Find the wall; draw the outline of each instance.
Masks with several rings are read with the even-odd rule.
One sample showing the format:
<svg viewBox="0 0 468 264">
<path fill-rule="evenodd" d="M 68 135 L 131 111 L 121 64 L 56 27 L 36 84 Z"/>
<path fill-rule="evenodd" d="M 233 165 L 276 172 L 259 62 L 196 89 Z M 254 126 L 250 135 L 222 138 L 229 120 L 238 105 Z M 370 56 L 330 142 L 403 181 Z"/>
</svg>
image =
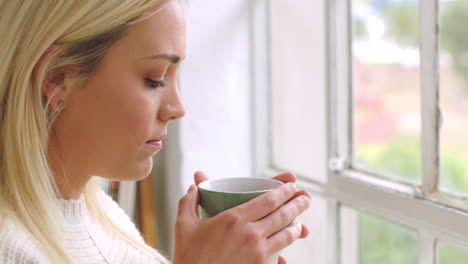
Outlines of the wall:
<svg viewBox="0 0 468 264">
<path fill-rule="evenodd" d="M 251 34 L 253 20 L 249 17 L 250 5 L 257 3 L 251 0 L 190 0 L 187 10 L 188 23 L 187 57 L 181 68 L 179 79 L 180 90 L 187 109 L 186 117 L 170 125 L 169 134 L 163 150 L 155 160 L 154 184 L 158 203 L 160 248 L 170 256 L 172 252 L 173 236 L 172 229 L 179 199 L 193 181 L 193 173 L 198 170 L 203 170 L 212 178 L 244 176 L 252 176 L 254 158 L 252 154 L 254 148 L 252 123 L 254 119 L 252 106 L 254 90 L 252 76 L 253 50 Z M 313 57 L 304 68 L 310 68 L 311 74 L 304 73 L 309 79 L 305 80 L 311 88 L 307 92 L 309 111 L 309 122 L 307 140 L 314 148 L 309 149 L 303 156 L 316 161 L 310 174 L 324 181 L 326 169 L 325 136 L 325 55 L 323 21 L 324 0 L 319 1 L 307 1 L 307 5 L 298 4 L 304 9 L 302 13 L 303 22 L 308 23 L 309 14 L 314 12 L 319 13 L 314 19 L 320 20 L 318 24 L 313 22 L 308 29 L 310 39 L 298 46 L 294 46 L 286 39 L 277 43 L 282 47 L 305 48 L 304 45 L 309 44 L 310 48 L 305 58 Z M 317 197 L 308 213 L 299 219 L 311 223 L 312 236 L 307 240 L 303 240 L 284 252 L 291 264 L 309 263 L 312 258 L 317 263 L 323 263 L 325 254 L 326 234 L 326 201 Z M 299 140 L 295 129 L 276 129 L 280 137 Z M 279 83 L 286 82 L 283 96 L 289 98 L 291 93 L 286 84 L 292 74 L 285 74 L 272 80 Z M 283 120 L 288 120 L 283 125 L 288 128 L 302 124 L 304 119 L 291 118 L 286 115 Z M 297 17 L 292 13 L 284 12 L 284 19 L 293 21 Z M 280 63 L 295 63 L 288 58 L 279 57 Z M 296 31 L 295 39 L 300 42 L 302 34 Z M 287 100 L 287 104 L 294 106 L 297 101 Z M 291 0 L 271 0 L 284 4 Z M 296 89 L 296 97 L 305 96 Z M 298 153 L 290 153 L 289 159 Z M 277 110 L 286 114 L 287 110 Z M 286 162 L 292 166 L 295 162 Z"/>
<path fill-rule="evenodd" d="M 183 119 L 170 125 L 164 151 L 155 160 L 155 180 L 156 198 L 159 202 L 158 213 L 161 217 L 159 224 L 161 243 L 159 248 L 171 255 L 172 229 L 179 199 L 193 182 L 194 171 L 203 170 L 212 178 L 244 176 L 251 176 L 251 163 L 250 120 L 251 116 L 249 96 L 251 88 L 250 83 L 249 0 L 224 0 L 210 1 L 192 0 L 188 2 L 187 13 L 188 20 L 187 31 L 187 55 L 180 71 L 179 80 L 179 87 L 188 112 Z"/>
</svg>

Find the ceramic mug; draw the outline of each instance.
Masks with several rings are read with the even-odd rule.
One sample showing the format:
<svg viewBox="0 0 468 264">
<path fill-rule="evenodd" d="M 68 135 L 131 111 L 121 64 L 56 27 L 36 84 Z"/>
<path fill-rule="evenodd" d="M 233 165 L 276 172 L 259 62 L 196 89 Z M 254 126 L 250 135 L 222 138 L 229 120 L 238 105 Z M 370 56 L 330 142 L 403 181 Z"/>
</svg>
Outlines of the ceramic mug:
<svg viewBox="0 0 468 264">
<path fill-rule="evenodd" d="M 282 185 L 283 183 L 277 180 L 262 178 L 243 177 L 241 178 L 224 178 L 204 181 L 197 186 L 200 193 L 200 213 L 202 219 L 212 217 L 224 211 L 246 202 L 258 196 L 274 189 Z M 266 264 L 277 264 L 278 260 L 279 252 L 278 252 L 269 258 Z"/>
</svg>

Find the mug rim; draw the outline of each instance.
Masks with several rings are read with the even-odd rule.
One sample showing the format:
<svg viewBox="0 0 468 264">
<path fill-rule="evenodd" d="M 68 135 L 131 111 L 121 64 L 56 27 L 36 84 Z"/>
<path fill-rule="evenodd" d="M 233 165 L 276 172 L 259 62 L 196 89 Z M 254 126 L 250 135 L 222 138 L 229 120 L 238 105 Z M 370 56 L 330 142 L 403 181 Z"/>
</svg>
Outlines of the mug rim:
<svg viewBox="0 0 468 264">
<path fill-rule="evenodd" d="M 268 178 L 254 177 L 228 177 L 226 178 L 221 178 L 209 180 L 204 181 L 197 185 L 198 189 L 209 192 L 216 193 L 241 194 L 258 193 L 260 193 L 267 192 L 273 190 L 278 187 L 285 183 L 278 180 Z M 209 183 L 220 181 L 238 180 L 236 179 L 247 180 L 256 180 L 265 181 L 273 183 L 279 183 L 277 184 L 279 185 L 274 188 L 267 188 L 259 190 L 242 192 L 242 191 L 237 192 L 235 191 L 220 191 L 209 189 L 205 186 Z"/>
</svg>

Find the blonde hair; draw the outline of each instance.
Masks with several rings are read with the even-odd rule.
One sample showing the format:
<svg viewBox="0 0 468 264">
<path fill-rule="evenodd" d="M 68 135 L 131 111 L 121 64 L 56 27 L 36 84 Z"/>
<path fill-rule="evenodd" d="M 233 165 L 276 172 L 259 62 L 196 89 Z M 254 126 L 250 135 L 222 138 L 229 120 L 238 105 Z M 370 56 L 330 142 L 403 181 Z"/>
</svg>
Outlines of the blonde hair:
<svg viewBox="0 0 468 264">
<path fill-rule="evenodd" d="M 108 0 L 104 1 L 86 0 L 32 0 L 12 1 L 0 0 L 0 85 L 0 221 L 8 219 L 23 226 L 53 263 L 74 263 L 60 243 L 64 226 L 65 220 L 59 209 L 58 193 L 51 168 L 49 151 L 50 137 L 50 126 L 54 119 L 49 110 L 49 102 L 44 98 L 41 88 L 46 75 L 49 71 L 62 67 L 73 67 L 76 77 L 76 83 L 82 83 L 96 71 L 110 46 L 126 34 L 130 25 L 151 15 L 163 4 L 164 0 Z M 163 263 L 170 263 L 161 254 L 121 231 L 103 211 L 97 197 L 101 184 L 99 178 L 94 178 L 88 183 L 83 194 L 90 214 L 106 229 Z M 58 46 L 46 56 L 40 58 L 53 43 Z"/>
</svg>

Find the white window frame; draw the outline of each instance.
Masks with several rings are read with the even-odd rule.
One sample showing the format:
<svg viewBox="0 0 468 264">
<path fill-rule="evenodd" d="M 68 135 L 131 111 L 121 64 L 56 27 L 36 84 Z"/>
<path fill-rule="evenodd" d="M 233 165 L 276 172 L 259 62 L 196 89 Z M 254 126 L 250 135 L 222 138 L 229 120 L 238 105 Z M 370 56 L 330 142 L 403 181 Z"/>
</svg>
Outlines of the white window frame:
<svg viewBox="0 0 468 264">
<path fill-rule="evenodd" d="M 422 163 L 422 185 L 387 178 L 353 167 L 353 117 L 351 49 L 352 45 L 351 24 L 351 0 L 325 0 L 327 16 L 326 26 L 327 68 L 327 85 L 328 109 L 327 118 L 329 171 L 326 184 L 320 183 L 302 175 L 298 175 L 298 185 L 327 199 L 328 211 L 328 232 L 329 236 L 327 258 L 327 263 L 336 264 L 345 263 L 340 257 L 341 247 L 340 206 L 344 205 L 379 216 L 407 227 L 418 232 L 419 264 L 435 264 L 437 259 L 437 239 L 468 248 L 468 201 L 466 197 L 441 191 L 438 187 L 440 174 L 439 143 L 439 135 L 441 123 L 441 113 L 439 104 L 438 25 L 439 0 L 420 0 L 419 8 L 420 26 L 421 81 Z M 252 108 L 255 113 L 252 121 L 254 144 L 254 175 L 267 177 L 280 172 L 272 165 L 270 153 L 271 146 L 269 106 L 270 102 L 268 89 L 271 71 L 269 64 L 270 45 L 269 20 L 269 0 L 257 0 L 252 2 L 251 24 L 252 54 L 253 61 L 252 70 L 253 81 L 252 88 Z"/>
</svg>

